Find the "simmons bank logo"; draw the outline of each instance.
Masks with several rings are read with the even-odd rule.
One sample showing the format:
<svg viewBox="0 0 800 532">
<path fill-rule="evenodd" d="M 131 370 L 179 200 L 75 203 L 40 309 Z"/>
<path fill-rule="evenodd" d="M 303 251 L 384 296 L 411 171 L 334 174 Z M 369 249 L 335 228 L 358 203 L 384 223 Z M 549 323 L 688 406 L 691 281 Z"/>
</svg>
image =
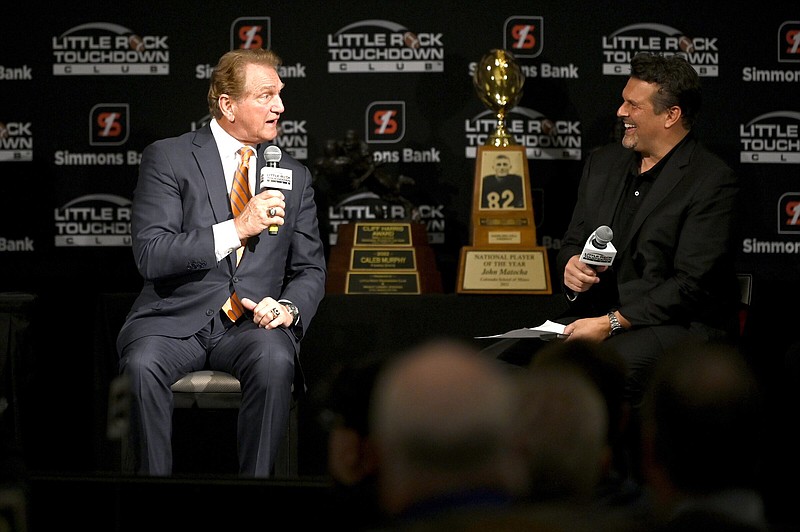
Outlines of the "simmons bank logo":
<svg viewBox="0 0 800 532">
<path fill-rule="evenodd" d="M 504 49 L 511 51 L 517 58 L 535 58 L 541 54 L 543 47 L 543 17 L 539 16 L 514 16 L 507 19 L 504 25 Z"/>
<path fill-rule="evenodd" d="M 792 111 L 776 111 L 761 115 L 744 124 L 740 124 L 739 134 L 741 147 L 740 158 L 740 163 L 767 163 L 800 164 L 800 113 Z"/>
<path fill-rule="evenodd" d="M 271 45 L 271 21 L 270 17 L 241 17 L 234 20 L 231 26 L 231 50 L 236 49 L 257 49 L 259 48 L 270 49 Z"/>
<path fill-rule="evenodd" d="M 366 114 L 365 138 L 367 144 L 385 144 L 396 143 L 403 139 L 406 130 L 405 119 L 406 114 L 405 110 L 406 101 L 377 101 L 367 105 Z M 372 152 L 372 156 L 376 163 L 441 163 L 441 151 L 432 147 L 422 150 L 409 148 L 395 149 L 383 149 Z"/>
<path fill-rule="evenodd" d="M 132 30 L 117 24 L 102 22 L 93 22 L 76 26 L 57 36 L 52 38 L 52 49 L 55 62 L 53 66 L 53 74 L 58 76 L 81 75 L 169 75 L 169 49 L 166 36 L 139 35 Z"/>
<path fill-rule="evenodd" d="M 55 210 L 55 247 L 97 247 L 130 246 L 131 242 L 130 232 L 131 210 L 131 200 L 119 196 L 108 194 L 92 194 L 76 198 Z"/>
<path fill-rule="evenodd" d="M 526 146 L 527 159 L 550 160 L 580 160 L 582 140 L 579 121 L 559 120 L 552 120 L 540 112 L 517 105 L 506 114 L 506 129 L 518 144 Z M 466 158 L 475 158 L 478 146 L 485 145 L 489 135 L 494 132 L 497 126 L 496 114 L 487 110 L 465 121 L 466 144 Z"/>
<path fill-rule="evenodd" d="M 129 103 L 101 103 L 93 106 L 89 112 L 89 118 L 88 145 L 102 149 L 95 151 L 74 152 L 67 150 L 58 150 L 54 152 L 54 165 L 62 166 L 138 166 L 141 159 L 141 154 L 135 150 L 115 151 L 102 150 L 103 147 L 121 146 L 128 141 L 130 127 L 129 122 Z"/>
<path fill-rule="evenodd" d="M 687 36 L 680 30 L 666 25 L 654 23 L 638 23 L 623 27 L 602 38 L 602 48 L 603 60 L 602 71 L 604 75 L 630 75 L 630 60 L 639 52 L 649 52 L 667 56 L 672 55 L 681 55 L 692 65 L 701 77 L 717 77 L 719 73 L 719 54 L 716 37 Z"/>
<path fill-rule="evenodd" d="M 32 161 L 33 155 L 33 143 L 32 124 L 29 122 L 0 122 L 0 162 L 27 162 Z"/>
<path fill-rule="evenodd" d="M 777 47 L 778 63 L 800 63 L 800 21 L 786 21 L 781 24 L 778 30 Z M 742 80 L 746 82 L 783 83 L 795 83 L 800 82 L 800 71 L 793 65 L 786 64 L 781 68 L 759 68 L 755 66 L 747 66 L 742 69 Z"/>
<path fill-rule="evenodd" d="M 786 192 L 779 198 L 778 207 L 778 234 L 800 234 L 800 192 Z"/>
<path fill-rule="evenodd" d="M 543 16 L 516 16 L 506 19 L 504 30 L 504 49 L 511 50 L 516 58 L 534 58 L 539 56 L 543 50 L 544 45 L 543 36 Z M 579 79 L 578 67 L 571 63 L 567 65 L 555 65 L 544 62 L 538 65 L 528 64 L 519 64 L 520 69 L 527 78 Z M 477 62 L 470 62 L 469 67 L 469 75 L 471 80 L 477 67 Z"/>
<path fill-rule="evenodd" d="M 271 17 L 239 17 L 232 22 L 230 33 L 230 49 L 255 49 L 260 48 L 271 49 Z M 282 79 L 293 78 L 306 78 L 306 66 L 300 63 L 292 65 L 281 65 L 277 70 L 279 75 Z M 195 65 L 195 79 L 210 79 L 214 66 L 207 63 Z"/>
<path fill-rule="evenodd" d="M 800 192 L 787 192 L 780 196 L 777 206 L 777 233 L 785 235 L 800 235 Z M 772 255 L 784 255 L 788 260 L 789 256 L 794 257 L 786 264 L 796 264 L 796 257 L 800 252 L 800 241 L 782 240 L 760 240 L 756 238 L 745 238 L 742 244 L 742 251 L 747 254 Z"/>
<path fill-rule="evenodd" d="M 115 146 L 124 144 L 128 140 L 129 130 L 129 104 L 109 104 L 105 103 L 95 105 L 90 112 L 90 140 L 89 144 L 92 146 Z"/>
<path fill-rule="evenodd" d="M 378 101 L 370 103 L 366 110 L 365 139 L 368 144 L 390 143 L 397 143 L 404 137 L 405 131 L 405 101 Z"/>
<path fill-rule="evenodd" d="M 444 72 L 444 48 L 442 40 L 442 33 L 415 33 L 395 22 L 384 20 L 361 20 L 342 27 L 336 33 L 327 35 L 328 55 L 328 73 L 398 73 Z"/>
</svg>

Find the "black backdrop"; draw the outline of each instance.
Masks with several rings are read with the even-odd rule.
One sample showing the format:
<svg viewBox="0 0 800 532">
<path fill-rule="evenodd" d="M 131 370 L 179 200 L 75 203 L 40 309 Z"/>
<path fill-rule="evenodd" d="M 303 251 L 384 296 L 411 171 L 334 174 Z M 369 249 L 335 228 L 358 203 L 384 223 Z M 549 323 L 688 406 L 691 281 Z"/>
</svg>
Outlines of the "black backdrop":
<svg viewBox="0 0 800 532">
<path fill-rule="evenodd" d="M 67 434 L 69 423 L 94 397 L 84 384 L 92 371 L 92 323 L 99 293 L 136 291 L 141 284 L 129 250 L 127 216 L 140 152 L 152 141 L 198 127 L 209 120 L 205 98 L 210 68 L 222 53 L 236 46 L 269 46 L 283 56 L 286 112 L 279 144 L 315 169 L 328 140 L 340 140 L 352 129 L 390 176 L 405 176 L 414 182 L 400 191 L 426 222 L 446 291 L 453 291 L 459 249 L 467 244 L 475 148 L 482 143 L 492 118 L 473 92 L 471 76 L 475 63 L 493 47 L 513 51 L 527 77 L 521 102 L 509 113 L 509 127 L 527 147 L 539 242 L 552 261 L 569 217 L 582 163 L 587 151 L 616 137 L 615 117 L 629 57 L 638 50 L 684 53 L 702 74 L 706 104 L 696 133 L 741 175 L 746 193 L 738 271 L 753 275 L 754 324 L 777 340 L 778 349 L 760 354 L 766 366 L 777 362 L 791 341 L 797 313 L 791 302 L 798 292 L 800 127 L 800 14 L 790 1 L 751 3 L 731 12 L 727 3 L 705 2 L 520 2 L 309 2 L 155 2 L 63 2 L 32 10 L 37 2 L 4 5 L 0 49 L 0 290 L 37 294 L 35 382 L 49 391 L 46 402 L 62 399 L 63 414 L 49 412 L 34 423 L 43 435 Z M 338 205 L 347 195 L 335 186 L 319 190 L 320 216 L 332 244 L 337 223 L 381 214 L 355 201 Z M 84 468 L 80 449 L 42 459 L 45 467 Z M 512 329 L 529 323 L 508 323 Z"/>
</svg>

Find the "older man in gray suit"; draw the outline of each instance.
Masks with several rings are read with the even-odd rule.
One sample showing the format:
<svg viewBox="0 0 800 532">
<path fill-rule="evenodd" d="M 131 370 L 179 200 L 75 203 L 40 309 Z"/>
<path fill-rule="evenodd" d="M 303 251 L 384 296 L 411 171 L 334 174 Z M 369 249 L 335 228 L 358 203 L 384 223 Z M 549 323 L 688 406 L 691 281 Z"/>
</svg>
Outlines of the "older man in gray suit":
<svg viewBox="0 0 800 532">
<path fill-rule="evenodd" d="M 278 135 L 278 123 L 284 108 L 280 93 L 283 85 L 277 71 L 281 60 L 270 50 L 234 50 L 223 55 L 212 74 L 208 98 L 213 121 L 196 131 L 154 142 L 143 151 L 138 182 L 133 196 L 132 219 L 133 255 L 145 283 L 117 338 L 121 373 L 131 381 L 131 437 L 139 474 L 165 476 L 172 473 L 171 431 L 172 405 L 171 385 L 189 372 L 204 369 L 224 370 L 239 379 L 243 393 L 238 422 L 239 474 L 250 477 L 270 477 L 278 450 L 287 428 L 293 383 L 301 374 L 298 355 L 303 329 L 308 327 L 324 294 L 326 268 L 309 169 L 285 154 L 279 162 L 283 185 L 265 188 L 258 185 L 266 148 Z"/>
</svg>

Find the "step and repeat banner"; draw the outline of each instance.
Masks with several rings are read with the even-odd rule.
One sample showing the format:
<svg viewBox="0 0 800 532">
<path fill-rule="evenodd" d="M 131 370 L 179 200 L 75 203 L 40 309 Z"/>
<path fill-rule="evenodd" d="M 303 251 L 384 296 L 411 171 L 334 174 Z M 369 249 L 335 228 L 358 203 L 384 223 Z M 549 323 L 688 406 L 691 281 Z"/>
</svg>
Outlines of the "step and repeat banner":
<svg viewBox="0 0 800 532">
<path fill-rule="evenodd" d="M 476 148 L 495 130 L 496 119 L 475 94 L 471 80 L 476 63 L 493 48 L 513 52 L 526 78 L 521 100 L 506 116 L 507 129 L 526 148 L 538 241 L 553 261 L 570 216 L 582 165 L 589 150 L 620 138 L 616 116 L 631 57 L 638 51 L 685 55 L 703 79 L 705 103 L 696 134 L 740 174 L 745 190 L 738 271 L 778 283 L 796 282 L 800 260 L 800 9 L 788 2 L 762 2 L 740 9 L 734 17 L 697 2 L 681 1 L 645 7 L 639 2 L 590 3 L 547 0 L 540 2 L 310 2 L 151 2 L 63 2 L 33 12 L 48 14 L 31 19 L 31 5 L 4 4 L 0 40 L 0 290 L 45 292 L 51 287 L 84 285 L 103 292 L 134 290 L 141 284 L 130 252 L 130 206 L 142 150 L 154 140 L 202 127 L 210 120 L 205 97 L 212 68 L 221 54 L 233 48 L 266 47 L 283 57 L 284 104 L 279 146 L 306 164 L 315 175 L 320 219 L 327 246 L 335 245 L 339 225 L 354 221 L 409 218 L 425 224 L 447 292 L 453 290 L 460 248 L 468 244 Z"/>
</svg>

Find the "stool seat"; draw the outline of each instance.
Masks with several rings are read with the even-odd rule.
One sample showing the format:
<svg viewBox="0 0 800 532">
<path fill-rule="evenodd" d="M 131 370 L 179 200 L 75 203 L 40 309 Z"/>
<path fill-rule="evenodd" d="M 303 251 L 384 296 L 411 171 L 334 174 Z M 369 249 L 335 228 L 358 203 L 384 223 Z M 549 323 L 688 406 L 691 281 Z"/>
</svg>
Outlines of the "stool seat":
<svg viewBox="0 0 800 532">
<path fill-rule="evenodd" d="M 239 408 L 241 401 L 241 388 L 238 379 L 227 373 L 220 371 L 202 370 L 189 373 L 171 386 L 173 393 L 175 408 Z"/>
<path fill-rule="evenodd" d="M 239 380 L 230 374 L 222 371 L 201 370 L 189 373 L 171 386 L 174 408 L 179 409 L 211 410 L 220 409 L 239 409 L 241 402 L 241 388 Z M 109 423 L 108 434 L 110 439 L 120 440 L 120 464 L 123 471 L 132 472 L 134 467 L 133 456 L 128 444 L 128 405 L 129 383 L 123 376 L 119 376 L 112 382 L 109 394 Z M 298 415 L 296 402 L 294 397 L 291 402 L 289 422 L 286 437 L 278 453 L 274 471 L 275 477 L 285 477 L 296 478 L 298 474 Z M 193 416 L 194 412 L 183 411 L 188 416 Z"/>
<path fill-rule="evenodd" d="M 190 392 L 217 392 L 240 393 L 241 391 L 239 380 L 227 373 L 219 371 L 203 370 L 190 373 L 179 380 L 171 386 L 173 392 L 189 393 Z"/>
</svg>

